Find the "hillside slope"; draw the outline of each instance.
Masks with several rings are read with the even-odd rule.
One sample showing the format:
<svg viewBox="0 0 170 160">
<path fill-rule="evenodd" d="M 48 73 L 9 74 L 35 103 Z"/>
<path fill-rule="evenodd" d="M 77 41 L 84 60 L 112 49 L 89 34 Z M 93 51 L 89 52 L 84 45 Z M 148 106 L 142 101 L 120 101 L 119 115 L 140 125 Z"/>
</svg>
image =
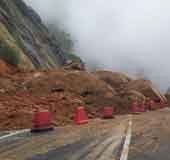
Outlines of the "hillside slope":
<svg viewBox="0 0 170 160">
<path fill-rule="evenodd" d="M 57 44 L 56 39 L 50 35 L 48 30 L 43 23 L 41 19 L 37 13 L 29 7 L 21 0 L 1 0 L 0 3 L 0 58 L 4 58 L 7 62 L 12 60 L 12 64 L 18 64 L 19 60 L 19 65 L 23 68 L 51 68 L 56 66 L 61 65 L 66 61 L 66 56 L 62 52 L 61 48 Z M 10 48 L 6 54 L 6 48 Z M 12 59 L 10 54 L 17 54 L 16 56 L 12 55 Z"/>
</svg>

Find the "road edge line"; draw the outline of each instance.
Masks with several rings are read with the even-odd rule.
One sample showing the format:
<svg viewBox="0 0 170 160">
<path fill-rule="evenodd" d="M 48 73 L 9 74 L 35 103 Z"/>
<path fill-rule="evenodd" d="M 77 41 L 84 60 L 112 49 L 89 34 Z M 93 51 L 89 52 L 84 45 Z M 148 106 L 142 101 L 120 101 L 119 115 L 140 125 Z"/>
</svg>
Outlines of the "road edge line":
<svg viewBox="0 0 170 160">
<path fill-rule="evenodd" d="M 132 135 L 132 120 L 130 120 L 128 126 L 127 133 L 125 138 L 125 142 L 124 143 L 122 152 L 120 158 L 120 160 L 127 160 L 128 159 L 129 149 L 130 144 Z"/>
<path fill-rule="evenodd" d="M 30 131 L 30 129 L 25 129 L 23 130 L 15 131 L 8 134 L 0 137 L 0 140 L 2 140 L 6 138 L 7 138 L 20 134 L 26 133 Z"/>
</svg>

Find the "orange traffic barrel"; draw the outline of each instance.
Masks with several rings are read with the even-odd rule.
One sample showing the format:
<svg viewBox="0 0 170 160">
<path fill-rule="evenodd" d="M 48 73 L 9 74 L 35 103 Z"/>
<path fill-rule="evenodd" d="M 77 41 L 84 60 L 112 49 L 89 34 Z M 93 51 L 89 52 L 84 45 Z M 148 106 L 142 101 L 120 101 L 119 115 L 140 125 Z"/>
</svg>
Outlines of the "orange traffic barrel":
<svg viewBox="0 0 170 160">
<path fill-rule="evenodd" d="M 149 110 L 156 110 L 157 109 L 156 104 L 154 100 L 150 100 L 148 104 Z"/>
<path fill-rule="evenodd" d="M 42 111 L 37 111 L 34 113 L 32 123 L 33 121 L 33 127 L 31 131 L 33 132 L 42 131 L 52 130 L 53 129 L 52 124 L 52 118 L 51 113 L 47 110 L 40 110 Z"/>
<path fill-rule="evenodd" d="M 75 108 L 74 120 L 75 124 L 79 124 L 77 125 L 88 123 L 88 120 L 86 112 L 84 107 L 82 106 L 78 107 Z"/>
<path fill-rule="evenodd" d="M 130 106 L 129 108 L 130 112 L 130 113 L 134 114 L 142 112 L 140 110 L 140 108 L 138 102 L 133 102 Z"/>
<path fill-rule="evenodd" d="M 145 112 L 146 110 L 145 102 L 141 102 L 139 105 L 139 111 L 141 112 Z"/>
<path fill-rule="evenodd" d="M 106 118 L 110 119 L 108 118 L 113 118 L 113 107 L 109 106 L 107 106 L 103 108 L 103 118 L 108 119 Z"/>
</svg>

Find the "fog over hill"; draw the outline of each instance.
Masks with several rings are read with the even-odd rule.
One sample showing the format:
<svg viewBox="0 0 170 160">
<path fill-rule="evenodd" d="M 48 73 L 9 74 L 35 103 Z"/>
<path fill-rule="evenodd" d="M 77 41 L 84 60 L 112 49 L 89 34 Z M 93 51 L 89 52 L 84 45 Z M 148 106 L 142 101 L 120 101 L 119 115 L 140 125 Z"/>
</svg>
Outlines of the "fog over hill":
<svg viewBox="0 0 170 160">
<path fill-rule="evenodd" d="M 133 74 L 139 74 L 153 81 L 165 91 L 170 85 L 170 20 L 170 9 L 169 11 L 170 1 L 166 0 L 145 0 L 141 1 L 137 0 L 118 0 L 120 1 L 112 0 L 113 1 L 97 0 L 53 0 L 44 1 L 40 0 L 24 0 L 37 11 L 46 22 L 50 22 L 60 26 L 70 33 L 75 42 L 75 50 L 89 66 L 93 64 L 97 65 L 98 67 L 111 69 L 115 71 L 121 71 Z"/>
</svg>

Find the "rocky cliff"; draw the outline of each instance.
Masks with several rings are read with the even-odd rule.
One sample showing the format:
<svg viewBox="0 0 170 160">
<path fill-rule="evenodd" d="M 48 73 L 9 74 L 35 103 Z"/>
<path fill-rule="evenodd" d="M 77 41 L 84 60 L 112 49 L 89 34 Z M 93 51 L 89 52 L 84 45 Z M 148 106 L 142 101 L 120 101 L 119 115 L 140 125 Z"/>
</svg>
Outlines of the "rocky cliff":
<svg viewBox="0 0 170 160">
<path fill-rule="evenodd" d="M 48 30 L 43 23 L 41 19 L 33 9 L 28 6 L 21 0 L 1 0 L 0 3 L 0 57 L 8 61 L 12 54 L 17 54 L 17 56 L 13 56 L 19 64 L 18 65 L 23 68 L 51 68 L 56 66 L 61 65 L 66 61 L 66 56 L 62 52 L 59 45 L 57 47 L 56 38 L 50 35 Z M 10 48 L 7 53 L 6 48 Z"/>
</svg>

